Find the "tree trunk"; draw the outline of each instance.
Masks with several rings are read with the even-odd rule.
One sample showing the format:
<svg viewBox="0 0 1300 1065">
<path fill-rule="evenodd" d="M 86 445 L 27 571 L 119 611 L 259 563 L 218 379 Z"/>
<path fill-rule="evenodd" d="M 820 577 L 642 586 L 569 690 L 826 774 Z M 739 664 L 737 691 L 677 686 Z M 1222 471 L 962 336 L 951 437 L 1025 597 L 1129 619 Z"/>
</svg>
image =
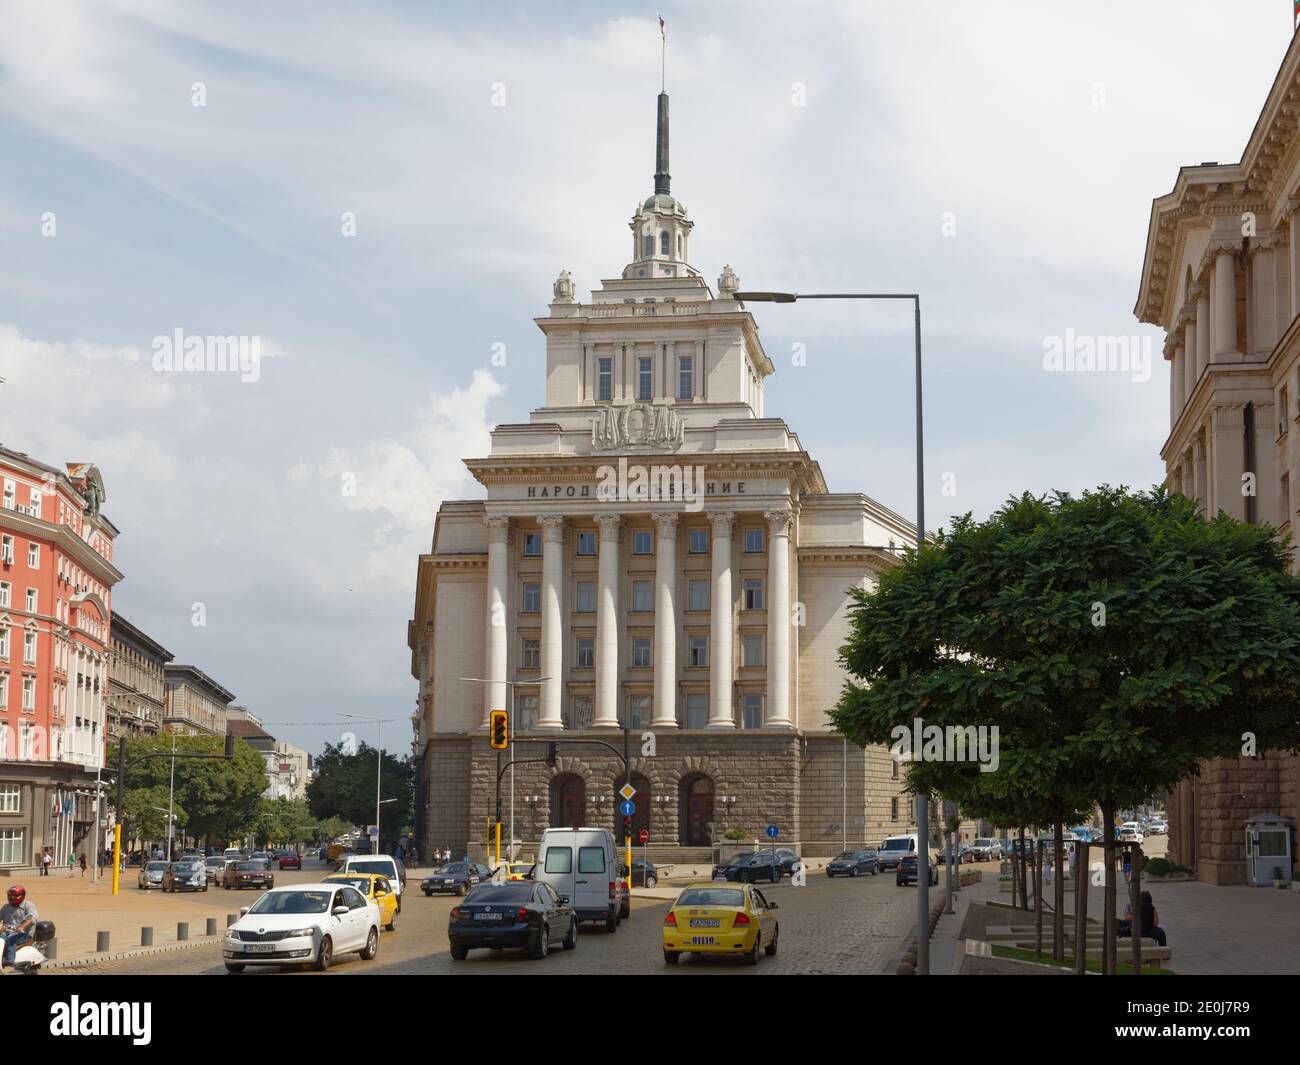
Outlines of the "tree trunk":
<svg viewBox="0 0 1300 1065">
<path fill-rule="evenodd" d="M 1054 868 L 1055 880 L 1053 934 L 1053 959 L 1060 962 L 1064 957 L 1064 913 L 1065 891 L 1063 829 L 1062 821 L 1057 820 L 1054 825 Z"/>
<path fill-rule="evenodd" d="M 1104 905 L 1104 926 L 1102 960 L 1102 974 L 1115 974 L 1117 970 L 1116 909 L 1114 814 L 1114 802 L 1103 802 L 1101 806 L 1103 823 L 1103 844 L 1105 868 Z"/>
<path fill-rule="evenodd" d="M 1025 840 L 1025 829 L 1023 825 L 1019 827 L 1019 841 L 1017 849 L 1019 861 L 1020 891 L 1023 908 L 1028 909 L 1029 905 L 1027 889 L 1028 885 L 1028 878 L 1026 865 Z"/>
<path fill-rule="evenodd" d="M 949 914 L 953 913 L 953 859 L 953 846 L 951 833 L 947 835 L 946 854 L 947 875 L 945 905 L 944 913 Z"/>
<path fill-rule="evenodd" d="M 1090 873 L 1088 867 L 1088 844 L 1084 842 L 1076 842 L 1075 929 L 1074 933 L 1075 945 L 1075 971 L 1077 975 L 1086 975 L 1087 939 L 1087 895 L 1090 882 Z"/>
<path fill-rule="evenodd" d="M 1041 956 L 1043 951 L 1043 918 L 1042 895 L 1042 858 L 1041 849 L 1036 838 L 1034 844 L 1034 881 L 1035 903 L 1035 956 Z"/>
<path fill-rule="evenodd" d="M 1130 904 L 1133 914 L 1133 921 L 1131 926 L 1132 946 L 1132 962 L 1134 975 L 1141 975 L 1141 941 L 1142 937 L 1140 896 L 1142 853 L 1140 844 L 1134 844 L 1130 852 L 1132 856 L 1131 867 L 1131 879 L 1129 888 Z"/>
</svg>

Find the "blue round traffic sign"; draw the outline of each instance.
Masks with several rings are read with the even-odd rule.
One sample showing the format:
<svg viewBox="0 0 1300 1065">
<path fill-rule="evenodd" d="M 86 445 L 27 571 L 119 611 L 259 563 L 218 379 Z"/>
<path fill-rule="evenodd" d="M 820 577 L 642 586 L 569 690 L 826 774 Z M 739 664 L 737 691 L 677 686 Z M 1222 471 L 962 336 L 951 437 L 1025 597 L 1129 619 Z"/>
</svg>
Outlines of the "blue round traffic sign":
<svg viewBox="0 0 1300 1065">
<path fill-rule="evenodd" d="M 620 811 L 623 816 L 632 816 L 635 812 L 635 804 L 629 800 L 625 800 L 620 805 Z"/>
<path fill-rule="evenodd" d="M 767 826 L 766 833 L 769 838 L 776 839 L 779 833 L 778 826 L 774 824 Z"/>
</svg>

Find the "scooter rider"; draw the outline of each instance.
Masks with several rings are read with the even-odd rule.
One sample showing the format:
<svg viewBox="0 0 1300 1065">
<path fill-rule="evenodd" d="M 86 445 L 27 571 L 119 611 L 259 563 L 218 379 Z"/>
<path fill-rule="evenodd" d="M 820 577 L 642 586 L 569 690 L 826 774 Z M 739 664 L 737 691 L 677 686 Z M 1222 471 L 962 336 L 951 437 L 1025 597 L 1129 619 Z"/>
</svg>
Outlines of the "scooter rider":
<svg viewBox="0 0 1300 1065">
<path fill-rule="evenodd" d="M 33 932 L 38 916 L 35 905 L 26 900 L 26 889 L 20 885 L 12 885 L 7 892 L 7 903 L 0 908 L 0 933 L 3 937 L 4 944 L 3 957 L 0 966 L 13 966 L 18 948 L 33 940 Z"/>
</svg>

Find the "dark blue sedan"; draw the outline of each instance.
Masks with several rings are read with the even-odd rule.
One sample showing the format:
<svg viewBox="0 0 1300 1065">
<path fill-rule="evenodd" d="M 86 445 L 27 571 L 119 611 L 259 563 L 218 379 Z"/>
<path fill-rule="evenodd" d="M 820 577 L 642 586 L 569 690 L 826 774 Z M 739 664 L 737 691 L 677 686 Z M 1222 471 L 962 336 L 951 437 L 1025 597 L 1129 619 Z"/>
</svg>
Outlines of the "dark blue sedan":
<svg viewBox="0 0 1300 1065">
<path fill-rule="evenodd" d="M 864 874 L 877 875 L 881 867 L 877 851 L 873 849 L 843 852 L 827 866 L 826 873 L 828 877 L 843 876 L 857 877 Z"/>
<path fill-rule="evenodd" d="M 918 859 L 916 855 L 909 855 L 899 860 L 896 871 L 896 886 L 903 886 L 918 883 Z M 930 885 L 935 887 L 938 883 L 938 876 L 936 864 L 932 860 L 929 866 Z"/>
<path fill-rule="evenodd" d="M 533 959 L 544 959 L 553 945 L 572 951 L 577 945 L 577 918 L 567 896 L 558 895 L 548 883 L 530 881 L 512 881 L 501 883 L 481 884 L 473 889 L 465 899 L 450 911 L 448 929 L 451 958 L 464 961 L 471 949 L 525 948 Z"/>
</svg>

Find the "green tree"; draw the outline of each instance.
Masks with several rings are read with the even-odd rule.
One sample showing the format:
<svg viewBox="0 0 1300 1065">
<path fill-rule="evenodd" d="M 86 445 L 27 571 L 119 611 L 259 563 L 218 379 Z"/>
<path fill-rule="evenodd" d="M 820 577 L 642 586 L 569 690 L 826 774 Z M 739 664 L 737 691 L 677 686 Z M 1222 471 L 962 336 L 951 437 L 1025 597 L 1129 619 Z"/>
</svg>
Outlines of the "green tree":
<svg viewBox="0 0 1300 1065">
<path fill-rule="evenodd" d="M 124 805 L 127 819 L 133 833 L 142 840 L 159 841 L 166 838 L 166 828 L 169 793 L 166 784 L 147 787 L 128 788 L 124 792 Z M 187 824 L 184 808 L 174 806 L 178 836 L 180 831 Z"/>
<path fill-rule="evenodd" d="M 340 746 L 326 745 L 324 753 L 313 762 L 316 772 L 306 791 L 311 814 L 320 820 L 337 816 L 358 825 L 372 824 L 375 816 L 377 755 L 376 749 L 362 743 L 355 754 L 346 754 Z M 382 765 L 381 798 L 397 800 L 381 805 L 381 840 L 387 842 L 397 838 L 402 827 L 409 822 L 414 790 L 413 786 L 414 772 L 409 759 L 400 759 L 385 751 Z"/>
<path fill-rule="evenodd" d="M 1205 759 L 1238 756 L 1248 735 L 1259 751 L 1300 747 L 1300 728 L 1294 708 L 1300 692 L 1300 582 L 1288 573 L 1290 548 L 1268 529 L 1221 516 L 1203 521 L 1192 501 L 1159 488 L 1140 494 L 1106 487 L 1082 495 L 1020 496 L 980 524 L 967 515 L 881 578 L 877 592 L 853 591 L 850 637 L 840 656 L 851 677 L 831 717 L 839 730 L 858 742 L 889 743 L 894 729 L 920 719 L 937 726 L 999 726 L 1002 751 L 997 781 L 981 785 L 991 796 L 1058 795 L 1067 809 L 1083 798 L 1099 803 L 1108 826 L 1117 810 L 1189 777 Z M 1114 840 L 1106 833 L 1108 963 L 1114 972 Z M 1042 824 L 1075 811 L 1042 809 Z"/>
</svg>

